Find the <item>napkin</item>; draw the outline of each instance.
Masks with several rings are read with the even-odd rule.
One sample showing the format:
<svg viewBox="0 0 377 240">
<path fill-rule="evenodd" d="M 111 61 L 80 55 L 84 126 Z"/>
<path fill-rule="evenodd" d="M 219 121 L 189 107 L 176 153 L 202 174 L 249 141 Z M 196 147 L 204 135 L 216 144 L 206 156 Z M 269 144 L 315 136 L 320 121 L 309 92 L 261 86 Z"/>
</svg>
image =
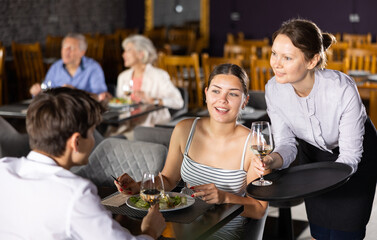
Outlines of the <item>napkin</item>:
<svg viewBox="0 0 377 240">
<path fill-rule="evenodd" d="M 129 196 L 122 194 L 118 193 L 110 196 L 101 201 L 102 204 L 108 206 L 119 207 L 124 204 L 125 204 Z"/>
</svg>

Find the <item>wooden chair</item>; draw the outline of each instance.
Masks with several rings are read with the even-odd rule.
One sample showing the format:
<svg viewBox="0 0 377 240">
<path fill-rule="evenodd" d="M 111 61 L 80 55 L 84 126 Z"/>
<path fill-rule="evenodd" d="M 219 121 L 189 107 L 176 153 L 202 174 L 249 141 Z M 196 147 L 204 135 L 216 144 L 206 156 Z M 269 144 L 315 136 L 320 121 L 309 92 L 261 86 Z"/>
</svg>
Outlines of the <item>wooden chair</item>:
<svg viewBox="0 0 377 240">
<path fill-rule="evenodd" d="M 140 31 L 136 28 L 132 28 L 130 29 L 116 29 L 114 33 L 114 34 L 118 36 L 121 40 L 122 41 L 129 36 L 134 34 L 138 34 L 139 32 Z"/>
<path fill-rule="evenodd" d="M 59 59 L 61 56 L 61 52 L 62 42 L 64 38 L 63 36 L 54 36 L 48 35 L 46 38 L 45 50 L 44 57 L 46 58 L 50 58 Z"/>
<path fill-rule="evenodd" d="M 344 66 L 344 62 L 342 61 L 334 61 L 328 60 L 326 65 L 326 69 L 330 69 L 339 71 L 344 72 L 345 67 Z"/>
<path fill-rule="evenodd" d="M 204 76 L 204 87 L 207 87 L 210 74 L 216 66 L 226 63 L 236 64 L 237 65 L 242 66 L 242 62 L 243 58 L 242 56 L 236 56 L 235 58 L 215 57 L 208 57 L 210 56 L 206 53 L 203 53 L 201 56 L 202 61 L 202 65 Z"/>
<path fill-rule="evenodd" d="M 366 49 L 352 48 L 348 49 L 347 48 L 346 55 L 344 61 L 344 72 L 347 73 L 351 70 L 359 70 L 368 71 L 373 74 L 375 74 L 377 69 L 376 68 L 377 63 L 376 59 L 377 55 L 377 52 Z"/>
<path fill-rule="evenodd" d="M 200 76 L 199 58 L 198 54 L 194 53 L 189 56 L 185 56 L 169 55 L 160 54 L 159 58 L 160 66 L 169 73 L 170 76 L 173 83 L 176 87 L 186 88 L 189 94 L 189 109 L 199 108 L 203 108 L 203 95 L 202 84 Z"/>
<path fill-rule="evenodd" d="M 269 79 L 270 79 L 274 76 L 272 69 L 270 65 L 270 61 L 266 59 L 259 59 L 254 56 L 252 56 L 250 62 L 251 62 L 250 67 L 250 85 L 249 89 L 252 90 L 259 90 L 264 91 L 265 89 L 265 85 Z"/>
<path fill-rule="evenodd" d="M 157 49 L 163 47 L 166 43 L 167 45 L 167 29 L 166 27 L 163 27 L 159 28 L 154 28 L 150 30 L 144 31 L 143 35 L 150 39 L 153 43 L 154 45 Z"/>
<path fill-rule="evenodd" d="M 271 56 L 272 51 L 272 47 L 268 45 L 266 46 L 260 46 L 262 47 L 255 46 L 251 46 L 251 55 L 254 56 L 255 56 L 260 59 L 264 59 L 269 60 Z"/>
<path fill-rule="evenodd" d="M 342 62 L 346 54 L 347 49 L 351 48 L 350 47 L 350 43 L 348 42 L 336 42 L 336 43 L 331 45 L 331 46 L 327 51 L 327 57 L 329 61 L 335 61 Z"/>
<path fill-rule="evenodd" d="M 370 118 L 375 126 L 377 125 L 377 83 L 365 82 L 364 84 L 360 85 L 358 85 L 358 89 L 360 96 L 362 99 L 365 104 L 366 102 L 367 107 L 367 111 Z"/>
<path fill-rule="evenodd" d="M 242 66 L 248 73 L 249 71 L 250 63 L 251 51 L 251 47 L 246 46 L 238 44 L 226 44 L 228 43 L 224 44 L 224 52 L 223 57 L 226 58 L 233 58 L 243 57 Z"/>
<path fill-rule="evenodd" d="M 44 78 L 46 73 L 45 68 L 43 61 L 42 55 L 41 48 L 39 43 L 27 44 L 23 44 L 12 42 L 12 52 L 14 59 L 16 73 L 18 81 L 17 84 L 19 101 L 30 97 L 29 90 L 33 84 L 42 82 Z"/>
<path fill-rule="evenodd" d="M 357 47 L 358 44 L 371 43 L 372 41 L 372 37 L 371 33 L 363 34 L 357 34 L 343 33 L 342 40 L 342 41 L 347 42 L 349 43 L 350 47 L 354 47 L 353 48 Z"/>
<path fill-rule="evenodd" d="M 4 47 L 0 45 L 0 105 L 4 104 L 3 103 L 3 101 L 2 101 L 4 96 L 3 95 L 3 86 L 5 83 L 5 66 L 4 68 L 5 60 L 5 47 Z"/>
<path fill-rule="evenodd" d="M 190 29 L 173 28 L 168 30 L 167 39 L 167 43 L 171 45 L 173 52 L 173 54 L 179 54 L 188 55 L 194 52 L 195 50 L 196 40 L 196 36 L 195 32 L 191 29 Z"/>
<path fill-rule="evenodd" d="M 232 44 L 236 44 L 245 39 L 244 37 L 244 33 L 242 32 L 238 32 L 237 34 L 229 33 L 227 33 L 227 42 L 225 43 Z"/>
<path fill-rule="evenodd" d="M 91 36 L 86 36 L 86 39 L 88 46 L 87 50 L 85 54 L 88 57 L 92 58 L 102 65 L 103 63 L 104 49 L 105 43 L 105 39 L 104 37 L 100 35 L 95 35 L 97 36 L 89 37 Z"/>
</svg>

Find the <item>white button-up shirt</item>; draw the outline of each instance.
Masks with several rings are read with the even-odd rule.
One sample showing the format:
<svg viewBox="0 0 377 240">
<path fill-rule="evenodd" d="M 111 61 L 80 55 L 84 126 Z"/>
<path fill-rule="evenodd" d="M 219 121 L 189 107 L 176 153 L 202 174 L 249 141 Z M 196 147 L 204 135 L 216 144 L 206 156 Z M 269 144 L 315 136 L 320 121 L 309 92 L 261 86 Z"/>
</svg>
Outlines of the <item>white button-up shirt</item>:
<svg viewBox="0 0 377 240">
<path fill-rule="evenodd" d="M 0 158 L 0 239 L 123 239 L 153 239 L 146 235 L 134 236 L 112 219 L 111 214 L 101 205 L 95 185 L 88 181 L 57 165 L 54 160 L 42 154 L 31 151 L 26 158 Z"/>
<path fill-rule="evenodd" d="M 297 153 L 296 142 L 295 138 L 297 137 L 322 150 L 332 152 L 331 150 L 339 146 L 339 156 L 336 162 L 341 162 L 347 164 L 353 168 L 353 172 L 357 171 L 357 166 L 361 159 L 363 147 L 364 124 L 367 117 L 364 105 L 362 103 L 355 82 L 348 76 L 338 71 L 330 70 L 317 70 L 315 73 L 315 82 L 313 88 L 307 97 L 299 97 L 295 92 L 291 84 L 281 84 L 276 82 L 275 77 L 270 80 L 266 86 L 266 97 L 268 114 L 271 120 L 275 145 L 274 152 L 278 152 L 282 157 L 284 162 L 282 168 L 288 167 L 294 160 Z"/>
</svg>

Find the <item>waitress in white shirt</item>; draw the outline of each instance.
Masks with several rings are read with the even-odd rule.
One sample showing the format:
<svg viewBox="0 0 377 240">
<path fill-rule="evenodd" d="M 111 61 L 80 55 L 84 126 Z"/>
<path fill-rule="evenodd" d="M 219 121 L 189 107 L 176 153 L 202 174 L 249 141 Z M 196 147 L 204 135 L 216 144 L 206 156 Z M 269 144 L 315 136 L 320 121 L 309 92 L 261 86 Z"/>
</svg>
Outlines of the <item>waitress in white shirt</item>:
<svg viewBox="0 0 377 240">
<path fill-rule="evenodd" d="M 269 116 L 271 120 L 276 147 L 272 153 L 263 159 L 264 165 L 256 158 L 254 164 L 261 175 L 265 169 L 276 169 L 288 167 L 298 157 L 300 164 L 324 161 L 334 161 L 344 163 L 352 167 L 354 173 L 346 184 L 330 192 L 318 196 L 305 199 L 306 209 L 312 237 L 316 239 L 363 239 L 371 211 L 376 185 L 376 158 L 377 141 L 376 130 L 368 118 L 358 92 L 356 84 L 350 77 L 339 71 L 323 69 L 326 63 L 325 51 L 335 40 L 334 36 L 323 32 L 312 22 L 300 19 L 295 19 L 283 23 L 280 29 L 274 33 L 271 59 L 270 63 L 275 75 L 266 85 L 266 98 Z"/>
</svg>

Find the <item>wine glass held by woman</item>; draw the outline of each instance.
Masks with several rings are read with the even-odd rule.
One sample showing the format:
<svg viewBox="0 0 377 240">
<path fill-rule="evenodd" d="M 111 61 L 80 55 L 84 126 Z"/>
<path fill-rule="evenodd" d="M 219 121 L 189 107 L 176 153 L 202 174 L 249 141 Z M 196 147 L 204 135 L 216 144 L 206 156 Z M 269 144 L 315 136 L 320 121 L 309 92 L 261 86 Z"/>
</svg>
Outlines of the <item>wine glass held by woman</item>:
<svg viewBox="0 0 377 240">
<path fill-rule="evenodd" d="M 335 161 L 349 165 L 353 170 L 353 175 L 345 184 L 329 192 L 320 195 L 305 199 L 306 209 L 312 237 L 318 239 L 356 239 L 364 239 L 365 231 L 370 216 L 376 185 L 376 160 L 377 150 L 376 146 L 377 138 L 376 130 L 367 117 L 365 109 L 360 97 L 354 80 L 342 72 L 326 69 L 326 51 L 335 40 L 333 35 L 322 32 L 315 23 L 308 20 L 294 19 L 283 23 L 280 29 L 273 34 L 273 42 L 270 63 L 275 75 L 266 85 L 266 95 L 267 109 L 273 131 L 275 146 L 274 151 L 263 159 L 264 167 L 260 160 L 256 159 L 256 171 L 260 174 L 264 169 L 287 168 L 296 158 L 300 164 L 316 162 Z"/>
<path fill-rule="evenodd" d="M 244 205 L 242 216 L 238 216 L 216 233 L 226 239 L 230 239 L 236 235 L 238 239 L 243 237 L 246 225 L 250 222 L 249 218 L 265 220 L 268 203 L 254 199 L 245 195 L 246 185 L 259 177 L 252 163 L 252 158 L 256 157 L 251 150 L 250 129 L 240 124 L 237 120 L 241 113 L 241 109 L 245 107 L 248 101 L 248 76 L 241 67 L 231 64 L 224 64 L 216 67 L 209 77 L 208 86 L 205 90 L 206 101 L 209 117 L 185 119 L 177 124 L 172 134 L 167 158 L 162 173 L 165 188 L 168 192 L 173 189 L 181 179 L 189 185 L 194 192 L 193 197 L 198 197 L 210 204 L 224 204 L 228 203 Z M 122 175 L 118 180 L 125 185 L 122 192 L 133 192 L 140 186 L 127 175 Z M 252 234 L 257 235 L 264 231 L 260 228 Z M 253 221 L 257 226 L 261 222 Z M 116 186 L 120 189 L 120 185 Z"/>
<path fill-rule="evenodd" d="M 263 158 L 269 154 L 273 149 L 273 143 L 272 134 L 269 122 L 263 121 L 256 121 L 258 122 L 253 122 L 251 128 L 251 149 L 254 153 L 254 154 L 258 156 L 261 161 L 263 162 Z M 260 186 L 268 186 L 272 184 L 272 181 L 268 180 L 265 180 L 262 172 L 260 179 L 252 182 L 253 185 Z"/>
</svg>

